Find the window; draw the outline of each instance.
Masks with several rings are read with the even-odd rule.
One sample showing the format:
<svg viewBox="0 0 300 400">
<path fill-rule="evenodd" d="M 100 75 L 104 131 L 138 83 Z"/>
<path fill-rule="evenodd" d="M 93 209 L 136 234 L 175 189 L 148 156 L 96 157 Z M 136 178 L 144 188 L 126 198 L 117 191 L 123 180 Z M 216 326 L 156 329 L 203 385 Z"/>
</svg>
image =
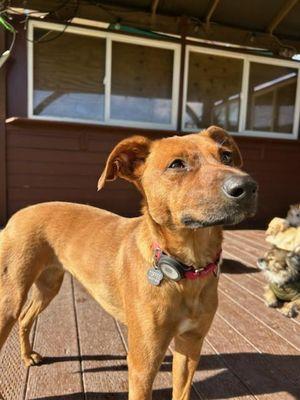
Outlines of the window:
<svg viewBox="0 0 300 400">
<path fill-rule="evenodd" d="M 31 20 L 28 29 L 28 115 L 33 118 L 42 119 L 74 121 L 110 125 L 176 130 L 180 118 L 182 131 L 198 131 L 212 124 L 221 126 L 233 134 L 246 136 L 297 139 L 299 130 L 300 108 L 300 62 L 284 60 L 194 45 L 186 45 L 184 70 L 180 71 L 180 60 L 181 44 L 120 34 L 72 25 L 67 27 L 49 22 Z M 182 117 L 178 114 L 179 90 L 183 86 Z M 183 83 L 179 80 L 184 75 Z"/>
<path fill-rule="evenodd" d="M 147 39 L 138 38 L 71 26 L 61 35 L 63 26 L 46 22 L 30 21 L 29 28 L 28 61 L 29 95 L 28 100 L 29 116 L 37 118 L 100 123 L 105 124 L 166 129 L 177 129 L 177 120 L 179 67 L 180 62 L 179 58 L 180 46 L 176 44 Z"/>
<path fill-rule="evenodd" d="M 290 134 L 293 132 L 297 79 L 298 70 L 286 67 L 262 64 L 251 61 L 250 66 L 247 113 L 247 129 L 255 131 L 280 132 Z"/>
<path fill-rule="evenodd" d="M 243 61 L 238 59 L 195 52 L 191 52 L 189 56 L 188 70 L 187 97 L 184 120 L 184 128 L 193 129 L 202 129 L 212 124 L 219 125 L 230 131 L 238 131 L 239 125 L 240 99 L 242 83 Z"/>
<path fill-rule="evenodd" d="M 299 62 L 280 60 L 269 58 L 195 46 L 187 46 L 186 53 L 185 70 L 182 129 L 186 131 L 196 131 L 213 124 L 219 125 L 234 134 L 252 136 L 257 136 L 279 138 L 298 138 L 300 106 Z"/>
<path fill-rule="evenodd" d="M 104 120 L 104 100 L 105 56 L 106 44 L 103 38 L 83 36 L 70 33 L 66 33 L 56 38 L 57 32 L 39 29 L 34 29 L 34 41 L 45 39 L 45 43 L 35 43 L 33 49 L 33 114 L 35 115 L 87 120 Z"/>
<path fill-rule="evenodd" d="M 174 52 L 171 50 L 117 42 L 112 42 L 111 103 L 111 118 L 117 120 L 127 120 L 163 124 L 170 125 L 172 118 L 172 76 Z"/>
</svg>

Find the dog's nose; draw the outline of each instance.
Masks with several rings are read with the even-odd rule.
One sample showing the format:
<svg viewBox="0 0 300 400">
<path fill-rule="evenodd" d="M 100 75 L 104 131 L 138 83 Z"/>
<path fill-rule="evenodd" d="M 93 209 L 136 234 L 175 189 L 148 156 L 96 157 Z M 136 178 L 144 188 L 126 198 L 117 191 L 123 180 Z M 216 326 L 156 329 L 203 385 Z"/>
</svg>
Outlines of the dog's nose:
<svg viewBox="0 0 300 400">
<path fill-rule="evenodd" d="M 233 200 L 239 201 L 244 198 L 248 198 L 253 196 L 257 193 L 258 187 L 257 183 L 248 175 L 230 175 L 224 181 L 222 189 L 226 196 Z"/>
<path fill-rule="evenodd" d="M 266 265 L 266 262 L 264 258 L 259 258 L 257 261 L 257 265 L 260 269 L 264 270 L 262 269 L 265 269 Z"/>
</svg>

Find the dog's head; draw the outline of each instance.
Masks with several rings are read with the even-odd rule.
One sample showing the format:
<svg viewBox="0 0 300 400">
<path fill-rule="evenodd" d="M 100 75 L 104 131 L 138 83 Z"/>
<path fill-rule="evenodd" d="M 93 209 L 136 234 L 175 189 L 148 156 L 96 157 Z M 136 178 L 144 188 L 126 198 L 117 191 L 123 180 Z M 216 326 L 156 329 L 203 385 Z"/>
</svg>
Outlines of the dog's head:
<svg viewBox="0 0 300 400">
<path fill-rule="evenodd" d="M 263 258 L 258 259 L 257 265 L 261 270 L 265 272 L 267 278 L 270 282 L 275 283 L 282 285 L 290 281 L 300 278 L 300 251 L 290 252 L 274 247 L 266 252 Z"/>
<path fill-rule="evenodd" d="M 292 205 L 290 207 L 286 218 L 290 226 L 295 227 L 300 227 L 300 203 Z"/>
<path fill-rule="evenodd" d="M 153 141 L 141 136 L 131 137 L 120 142 L 113 150 L 108 159 L 104 170 L 98 182 L 98 189 L 102 188 L 106 181 L 110 181 L 120 177 L 133 182 L 143 194 L 146 206 L 150 215 L 156 223 L 176 228 L 190 228 L 194 229 L 207 226 L 238 223 L 248 216 L 254 215 L 256 209 L 257 195 L 257 184 L 249 175 L 241 171 L 242 159 L 238 147 L 230 135 L 220 128 L 213 126 L 198 134 L 192 134 L 184 136 L 176 136 Z"/>
</svg>

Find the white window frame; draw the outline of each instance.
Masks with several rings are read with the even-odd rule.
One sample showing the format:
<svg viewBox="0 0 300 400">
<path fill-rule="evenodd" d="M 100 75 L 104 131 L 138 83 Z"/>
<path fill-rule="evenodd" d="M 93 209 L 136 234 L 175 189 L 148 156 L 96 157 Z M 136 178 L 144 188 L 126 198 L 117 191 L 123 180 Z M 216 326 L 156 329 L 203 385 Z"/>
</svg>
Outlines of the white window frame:
<svg viewBox="0 0 300 400">
<path fill-rule="evenodd" d="M 283 139 L 289 139 L 294 140 L 298 139 L 300 111 L 300 63 L 295 61 L 284 60 L 266 57 L 240 53 L 225 50 L 215 49 L 200 46 L 188 45 L 186 47 L 184 74 L 182 120 L 181 130 L 185 132 L 194 132 L 198 129 L 185 128 L 185 114 L 187 99 L 188 82 L 189 60 L 190 52 L 200 53 L 239 59 L 243 61 L 243 67 L 241 93 L 239 116 L 239 127 L 238 132 L 229 132 L 233 135 L 239 136 L 272 138 Z M 294 108 L 293 133 L 290 133 L 246 130 L 247 107 L 249 83 L 250 64 L 251 62 L 279 66 L 289 67 L 298 70 L 297 79 L 296 94 Z"/>
<path fill-rule="evenodd" d="M 60 24 L 42 21 L 30 20 L 28 24 L 27 61 L 27 71 L 28 87 L 27 91 L 28 107 L 28 117 L 33 119 L 84 123 L 100 125 L 106 125 L 144 128 L 168 130 L 177 130 L 177 123 L 179 90 L 180 62 L 180 55 L 181 49 L 179 44 L 152 39 L 121 35 L 116 33 L 108 32 L 71 25 L 66 28 Z M 45 116 L 35 115 L 33 111 L 34 73 L 33 65 L 34 39 L 34 28 L 47 29 L 60 32 L 65 28 L 65 32 L 106 39 L 105 77 L 104 80 L 104 120 L 79 119 L 67 117 Z M 172 95 L 171 100 L 172 104 L 171 113 L 171 120 L 169 124 L 163 124 L 159 123 L 111 119 L 110 114 L 111 74 L 112 50 L 112 43 L 113 41 L 159 48 L 164 49 L 173 50 L 174 55 L 173 60 Z"/>
</svg>

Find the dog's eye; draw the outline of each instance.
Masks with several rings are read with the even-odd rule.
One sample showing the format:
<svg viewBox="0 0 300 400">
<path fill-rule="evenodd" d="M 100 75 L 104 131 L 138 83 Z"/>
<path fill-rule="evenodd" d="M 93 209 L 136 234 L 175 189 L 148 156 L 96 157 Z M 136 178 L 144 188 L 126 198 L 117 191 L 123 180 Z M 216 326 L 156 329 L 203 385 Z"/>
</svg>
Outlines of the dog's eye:
<svg viewBox="0 0 300 400">
<path fill-rule="evenodd" d="M 176 159 L 172 161 L 168 167 L 170 169 L 185 169 L 186 167 L 186 165 L 184 161 L 180 159 Z"/>
<path fill-rule="evenodd" d="M 228 151 L 224 151 L 223 153 L 222 151 L 221 157 L 221 161 L 222 163 L 227 165 L 231 165 L 233 160 L 232 155 L 232 153 Z"/>
</svg>

